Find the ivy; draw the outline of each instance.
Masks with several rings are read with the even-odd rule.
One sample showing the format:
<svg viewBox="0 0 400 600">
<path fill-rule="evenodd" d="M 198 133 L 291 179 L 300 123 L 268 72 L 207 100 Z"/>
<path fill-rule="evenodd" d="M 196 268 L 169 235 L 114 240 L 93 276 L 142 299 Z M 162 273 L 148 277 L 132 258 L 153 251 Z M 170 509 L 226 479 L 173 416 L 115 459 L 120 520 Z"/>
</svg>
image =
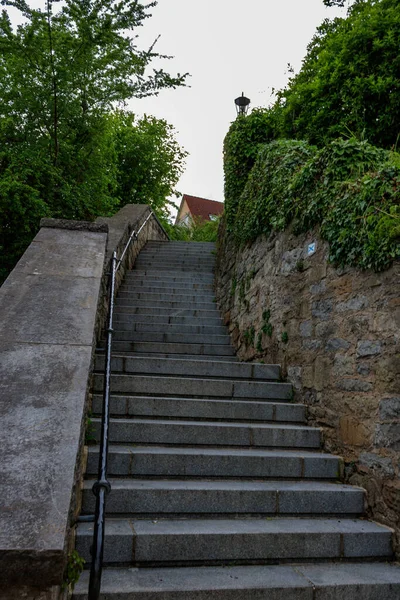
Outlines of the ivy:
<svg viewBox="0 0 400 600">
<path fill-rule="evenodd" d="M 393 260 L 400 257 L 400 157 L 398 153 L 375 147 L 365 141 L 351 139 L 336 139 L 320 150 L 300 140 L 278 140 L 258 147 L 257 158 L 235 207 L 236 213 L 231 212 L 231 230 L 238 244 L 250 242 L 262 234 L 268 234 L 274 230 L 282 230 L 293 224 L 295 234 L 307 231 L 318 225 L 321 229 L 321 236 L 330 244 L 330 260 L 338 265 L 352 265 L 364 269 L 382 270 L 388 268 Z"/>
</svg>

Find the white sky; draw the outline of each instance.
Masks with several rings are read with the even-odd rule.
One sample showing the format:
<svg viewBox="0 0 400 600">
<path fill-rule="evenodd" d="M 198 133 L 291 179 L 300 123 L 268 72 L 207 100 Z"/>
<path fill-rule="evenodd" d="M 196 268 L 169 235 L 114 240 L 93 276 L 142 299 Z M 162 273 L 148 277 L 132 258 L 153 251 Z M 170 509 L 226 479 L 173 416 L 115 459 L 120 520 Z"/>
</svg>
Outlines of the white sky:
<svg viewBox="0 0 400 600">
<path fill-rule="evenodd" d="M 224 136 L 236 115 L 234 99 L 243 92 L 252 100 L 251 107 L 266 106 L 271 102 L 271 89 L 284 87 L 288 79 L 287 64 L 291 64 L 297 72 L 316 28 L 326 17 L 345 16 L 346 9 L 326 8 L 320 0 L 208 0 L 159 0 L 159 5 L 152 9 L 152 18 L 148 19 L 140 32 L 140 44 L 150 44 L 157 35 L 162 34 L 156 49 L 161 53 L 173 55 L 174 59 L 163 63 L 168 72 L 190 72 L 189 88 L 161 91 L 158 97 L 130 101 L 129 107 L 138 114 L 145 113 L 164 118 L 176 127 L 178 142 L 189 152 L 186 170 L 177 187 L 180 192 L 223 201 L 223 182 L 222 149 Z"/>
</svg>

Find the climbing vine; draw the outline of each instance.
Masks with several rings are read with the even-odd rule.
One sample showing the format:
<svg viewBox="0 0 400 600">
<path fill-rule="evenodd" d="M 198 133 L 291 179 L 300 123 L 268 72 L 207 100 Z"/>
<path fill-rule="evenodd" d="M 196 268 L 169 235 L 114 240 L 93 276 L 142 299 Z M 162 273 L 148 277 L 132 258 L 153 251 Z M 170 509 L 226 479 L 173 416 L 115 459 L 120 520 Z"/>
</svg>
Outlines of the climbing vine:
<svg viewBox="0 0 400 600">
<path fill-rule="evenodd" d="M 353 265 L 365 269 L 371 268 L 378 271 L 389 267 L 394 258 L 400 258 L 400 157 L 398 153 L 375 147 L 365 141 L 352 138 L 334 140 L 322 149 L 318 149 L 303 141 L 293 140 L 277 140 L 258 147 L 257 158 L 236 204 L 235 215 L 231 213 L 231 230 L 238 243 L 250 242 L 262 234 L 268 234 L 273 230 L 282 230 L 292 224 L 296 233 L 307 231 L 319 224 L 321 231 L 321 236 L 330 243 L 330 260 L 339 265 Z"/>
</svg>

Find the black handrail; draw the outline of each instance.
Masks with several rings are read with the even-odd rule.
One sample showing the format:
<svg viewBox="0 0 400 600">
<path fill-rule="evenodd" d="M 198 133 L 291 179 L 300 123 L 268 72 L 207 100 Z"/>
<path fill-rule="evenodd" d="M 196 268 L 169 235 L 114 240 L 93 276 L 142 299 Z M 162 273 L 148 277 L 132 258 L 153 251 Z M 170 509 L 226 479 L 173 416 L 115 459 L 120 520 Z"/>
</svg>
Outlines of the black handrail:
<svg viewBox="0 0 400 600">
<path fill-rule="evenodd" d="M 108 438 L 110 414 L 111 353 L 112 346 L 113 318 L 116 274 L 132 241 L 137 239 L 142 230 L 152 216 L 159 221 L 151 210 L 137 232 L 133 230 L 119 259 L 115 251 L 112 256 L 109 284 L 109 300 L 106 333 L 106 346 L 104 376 L 103 403 L 100 449 L 98 472 L 98 478 L 91 489 L 96 497 L 96 503 L 94 521 L 93 543 L 91 552 L 92 558 L 88 595 L 88 600 L 98 600 L 100 592 L 104 550 L 105 516 L 106 498 L 112 487 L 107 479 L 108 445 Z"/>
</svg>

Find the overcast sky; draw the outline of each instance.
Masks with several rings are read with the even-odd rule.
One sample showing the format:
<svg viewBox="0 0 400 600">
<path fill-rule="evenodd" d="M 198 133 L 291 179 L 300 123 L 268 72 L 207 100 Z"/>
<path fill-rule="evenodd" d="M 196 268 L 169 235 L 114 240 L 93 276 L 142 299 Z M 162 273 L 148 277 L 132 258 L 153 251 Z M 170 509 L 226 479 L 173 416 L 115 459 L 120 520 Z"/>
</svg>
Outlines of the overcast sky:
<svg viewBox="0 0 400 600">
<path fill-rule="evenodd" d="M 158 53 L 172 55 L 174 59 L 153 64 L 172 73 L 189 71 L 188 87 L 175 90 L 164 90 L 156 97 L 130 100 L 129 107 L 139 116 L 146 113 L 165 119 L 176 128 L 178 141 L 189 153 L 185 172 L 177 187 L 179 192 L 223 201 L 223 175 L 222 154 L 223 140 L 231 122 L 236 116 L 234 99 L 243 92 L 250 98 L 252 107 L 270 105 L 272 89 L 284 88 L 289 76 L 287 66 L 289 62 L 297 72 L 305 55 L 307 46 L 319 24 L 326 18 L 346 15 L 346 9 L 326 8 L 320 0 L 160 0 L 158 5 L 151 10 L 152 15 L 139 30 L 138 46 L 146 50 L 157 36 L 162 35 L 156 47 Z M 27 0 L 33 7 L 44 7 L 44 0 Z M 15 24 L 22 19 L 16 10 L 9 9 Z"/>
<path fill-rule="evenodd" d="M 173 55 L 174 59 L 166 62 L 165 68 L 171 72 L 190 72 L 189 88 L 162 91 L 158 97 L 131 101 L 129 105 L 137 114 L 146 113 L 167 119 L 176 128 L 178 141 L 190 153 L 185 172 L 178 185 L 179 192 L 223 201 L 223 181 L 222 150 L 223 140 L 231 122 L 236 116 L 234 99 L 243 92 L 252 100 L 251 107 L 266 106 L 271 102 L 271 89 L 284 87 L 288 77 L 287 66 L 289 62 L 298 72 L 307 47 L 317 27 L 326 17 L 345 16 L 345 9 L 326 8 L 321 0 L 204 0 L 159 0 L 158 6 L 152 9 L 152 16 L 140 31 L 140 46 L 151 42 L 157 35 L 162 34 L 157 46 L 158 52 Z"/>
</svg>

